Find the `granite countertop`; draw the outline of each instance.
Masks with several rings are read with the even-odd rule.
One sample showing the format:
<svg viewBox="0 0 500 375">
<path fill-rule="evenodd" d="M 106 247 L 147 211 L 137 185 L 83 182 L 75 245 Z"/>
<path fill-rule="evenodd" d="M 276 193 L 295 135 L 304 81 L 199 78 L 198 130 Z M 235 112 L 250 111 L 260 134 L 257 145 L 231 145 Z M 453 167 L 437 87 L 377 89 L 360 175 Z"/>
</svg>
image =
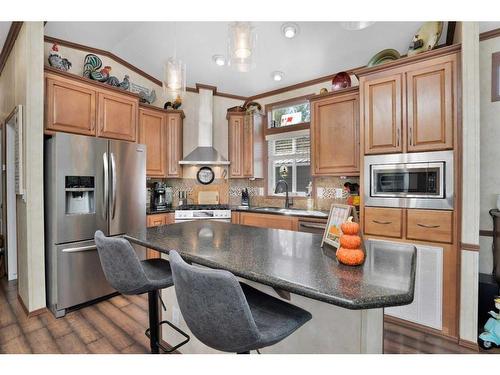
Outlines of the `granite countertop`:
<svg viewBox="0 0 500 375">
<path fill-rule="evenodd" d="M 173 207 L 168 208 L 165 210 L 156 210 L 149 207 L 147 207 L 146 210 L 146 215 L 152 215 L 157 214 L 170 213 L 175 212 L 175 208 Z"/>
<path fill-rule="evenodd" d="M 305 217 L 313 218 L 328 219 L 329 211 L 323 211 L 317 210 L 309 211 L 306 209 L 296 209 L 292 208 L 287 212 L 281 212 L 277 210 L 284 209 L 281 207 L 272 207 L 277 209 L 276 211 L 272 210 L 267 211 L 263 210 L 261 206 L 230 206 L 231 211 L 246 212 L 250 212 L 264 214 L 269 214 L 290 216 Z"/>
<path fill-rule="evenodd" d="M 237 276 L 310 298 L 350 309 L 370 309 L 409 304 L 413 300 L 415 277 L 416 249 L 412 245 L 379 241 L 367 241 L 367 255 L 364 265 L 357 267 L 351 267 L 340 264 L 336 259 L 334 250 L 326 245 L 324 249 L 320 247 L 322 239 L 321 235 L 283 230 L 260 228 L 220 222 L 201 220 L 149 228 L 137 233 L 124 236 L 131 241 L 168 254 L 170 249 L 177 249 L 185 260 L 208 267 L 228 270 Z"/>
</svg>

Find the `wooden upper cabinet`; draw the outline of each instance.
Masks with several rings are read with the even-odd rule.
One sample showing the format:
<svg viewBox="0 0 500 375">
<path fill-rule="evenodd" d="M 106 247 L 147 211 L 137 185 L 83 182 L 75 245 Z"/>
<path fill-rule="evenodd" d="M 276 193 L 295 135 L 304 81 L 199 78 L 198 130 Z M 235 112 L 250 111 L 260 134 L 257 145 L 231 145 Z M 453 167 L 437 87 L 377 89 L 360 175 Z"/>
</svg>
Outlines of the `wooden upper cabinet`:
<svg viewBox="0 0 500 375">
<path fill-rule="evenodd" d="M 454 60 L 437 64 L 430 61 L 420 64 L 407 72 L 407 106 L 408 128 L 408 151 L 430 151 L 448 149 L 453 149 L 454 116 L 453 111 L 454 93 L 453 74 Z"/>
<path fill-rule="evenodd" d="M 264 159 L 263 157 L 264 147 L 263 124 L 262 115 L 256 114 L 233 113 L 229 112 L 227 116 L 229 129 L 228 128 L 229 169 L 229 177 L 234 178 L 264 178 Z"/>
<path fill-rule="evenodd" d="M 244 126 L 244 114 L 230 114 L 229 117 L 229 128 L 228 132 L 229 136 L 229 158 L 230 162 L 229 173 L 229 177 L 235 178 L 236 177 L 244 177 L 243 166 L 243 152 L 244 146 L 243 142 Z"/>
<path fill-rule="evenodd" d="M 139 143 L 147 145 L 146 170 L 147 177 L 166 177 L 167 152 L 166 151 L 167 138 L 166 129 L 166 115 L 159 111 L 141 108 L 139 112 Z"/>
<path fill-rule="evenodd" d="M 183 119 L 183 112 L 177 112 L 175 113 L 168 113 L 166 119 L 167 117 L 167 170 L 166 177 L 177 178 L 182 177 L 182 166 L 178 163 L 183 157 Z"/>
<path fill-rule="evenodd" d="M 403 151 L 402 136 L 403 125 L 402 108 L 402 74 L 389 74 L 391 75 L 376 78 L 368 77 L 363 77 L 360 81 L 364 101 L 363 112 L 365 154 L 397 153 Z"/>
<path fill-rule="evenodd" d="M 456 52 L 439 55 L 437 49 L 432 56 L 426 58 L 424 54 L 408 57 L 414 62 L 399 65 L 396 61 L 391 68 L 386 66 L 367 68 L 366 72 L 360 72 L 360 91 L 362 106 L 362 126 L 365 154 L 432 151 L 453 149 L 457 126 L 458 88 L 457 66 L 459 57 Z"/>
<path fill-rule="evenodd" d="M 356 92 L 348 94 L 328 96 L 327 98 L 312 101 L 311 140 L 312 172 L 314 176 L 340 175 L 355 175 L 359 174 L 359 94 Z"/>
<path fill-rule="evenodd" d="M 46 99 L 45 103 L 46 111 L 46 121 L 45 126 L 46 130 L 55 131 L 60 131 L 85 135 L 95 135 L 96 113 L 96 91 L 91 89 L 86 85 L 76 81 L 75 82 L 54 75 L 46 74 Z"/>
<path fill-rule="evenodd" d="M 252 177 L 254 173 L 254 157 L 253 159 L 254 143 L 253 131 L 252 116 L 245 116 L 243 120 L 243 132 L 242 136 L 243 140 L 243 164 L 243 176 L 248 177 Z"/>
<path fill-rule="evenodd" d="M 137 138 L 136 134 L 137 130 L 138 104 L 138 99 L 125 95 L 113 92 L 102 91 L 98 93 L 98 112 L 99 124 L 97 134 L 100 137 L 110 138 L 135 142 Z"/>
</svg>

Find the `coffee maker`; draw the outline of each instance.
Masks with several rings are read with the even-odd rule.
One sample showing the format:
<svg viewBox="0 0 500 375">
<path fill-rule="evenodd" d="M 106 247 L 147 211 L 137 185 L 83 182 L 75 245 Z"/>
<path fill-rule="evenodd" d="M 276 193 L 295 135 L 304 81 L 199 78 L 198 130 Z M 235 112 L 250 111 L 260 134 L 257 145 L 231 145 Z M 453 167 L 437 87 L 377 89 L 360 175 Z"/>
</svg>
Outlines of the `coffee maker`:
<svg viewBox="0 0 500 375">
<path fill-rule="evenodd" d="M 159 211 L 163 211 L 168 209 L 172 204 L 172 188 L 166 186 L 166 184 L 162 182 L 156 182 L 152 190 L 151 199 L 151 206 L 152 210 Z"/>
</svg>

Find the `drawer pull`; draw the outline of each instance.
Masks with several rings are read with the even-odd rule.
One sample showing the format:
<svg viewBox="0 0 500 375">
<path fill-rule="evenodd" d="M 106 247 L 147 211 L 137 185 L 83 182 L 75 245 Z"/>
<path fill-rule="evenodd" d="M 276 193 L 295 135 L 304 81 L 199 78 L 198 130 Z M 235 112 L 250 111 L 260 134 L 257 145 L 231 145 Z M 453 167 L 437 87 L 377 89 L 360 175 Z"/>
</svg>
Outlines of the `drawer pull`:
<svg viewBox="0 0 500 375">
<path fill-rule="evenodd" d="M 429 225 L 425 224 L 417 223 L 418 226 L 425 228 L 433 229 L 438 228 L 441 226 L 439 225 Z"/>
<path fill-rule="evenodd" d="M 373 222 L 378 224 L 385 225 L 392 224 L 392 222 L 390 221 L 386 221 L 372 220 Z"/>
</svg>

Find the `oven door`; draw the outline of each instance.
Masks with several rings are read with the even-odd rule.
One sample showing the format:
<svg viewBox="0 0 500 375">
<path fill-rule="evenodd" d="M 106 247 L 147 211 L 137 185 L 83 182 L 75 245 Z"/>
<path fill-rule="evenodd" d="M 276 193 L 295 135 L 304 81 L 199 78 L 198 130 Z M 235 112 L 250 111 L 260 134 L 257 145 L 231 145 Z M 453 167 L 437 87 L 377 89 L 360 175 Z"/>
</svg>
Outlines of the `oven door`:
<svg viewBox="0 0 500 375">
<path fill-rule="evenodd" d="M 371 174 L 370 195 L 373 197 L 393 197 L 416 198 L 433 198 L 442 199 L 445 197 L 444 192 L 444 162 L 437 162 L 433 163 L 390 164 L 371 165 Z"/>
</svg>

